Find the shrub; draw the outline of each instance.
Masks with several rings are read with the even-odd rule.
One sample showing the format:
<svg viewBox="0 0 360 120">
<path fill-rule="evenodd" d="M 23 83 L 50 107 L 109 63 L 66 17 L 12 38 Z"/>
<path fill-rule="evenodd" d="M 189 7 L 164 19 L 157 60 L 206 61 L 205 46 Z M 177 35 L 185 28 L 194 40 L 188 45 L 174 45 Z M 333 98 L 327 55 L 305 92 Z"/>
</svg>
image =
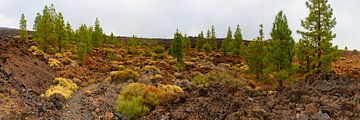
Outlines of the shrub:
<svg viewBox="0 0 360 120">
<path fill-rule="evenodd" d="M 153 53 L 152 55 L 153 59 L 157 60 L 160 59 L 164 59 L 164 54 L 160 53 L 160 54 Z"/>
<path fill-rule="evenodd" d="M 234 78 L 226 72 L 221 72 L 215 73 L 217 72 L 211 72 L 213 73 L 209 73 L 204 75 L 200 75 L 193 78 L 192 81 L 195 85 L 200 86 L 205 86 L 205 87 L 211 84 L 219 82 L 217 83 L 226 83 L 232 80 L 234 80 Z"/>
<path fill-rule="evenodd" d="M 107 56 L 107 58 L 111 60 L 117 61 L 122 57 L 120 55 L 111 53 L 108 53 Z"/>
<path fill-rule="evenodd" d="M 114 71 L 110 73 L 111 75 L 111 81 L 117 83 L 126 82 L 130 80 L 134 81 L 136 82 L 140 76 L 140 74 L 138 72 L 130 70 L 131 69 L 127 69 L 119 71 Z"/>
<path fill-rule="evenodd" d="M 171 85 L 161 85 L 161 84 L 157 87 L 152 85 L 148 85 L 140 83 L 132 83 L 122 89 L 120 93 L 119 98 L 117 102 L 116 111 L 126 116 L 131 120 L 136 119 L 149 113 L 151 108 L 152 108 L 167 100 L 167 98 L 178 93 L 182 92 L 182 89 L 179 87 Z"/>
<path fill-rule="evenodd" d="M 153 52 L 159 54 L 164 52 L 165 50 L 163 49 L 165 48 L 159 45 L 157 46 L 155 46 L 153 50 Z"/>
<path fill-rule="evenodd" d="M 172 67 L 177 71 L 183 71 L 185 69 L 186 65 L 183 63 L 179 62 L 177 63 Z"/>
<path fill-rule="evenodd" d="M 55 94 L 59 94 L 65 97 L 65 99 L 67 99 L 71 98 L 71 97 L 74 91 L 75 92 L 78 88 L 78 86 L 70 80 L 69 79 L 61 78 L 56 78 L 55 80 L 59 83 L 56 85 L 51 86 L 42 96 L 44 96 L 48 98 L 49 98 L 53 95 Z"/>
<path fill-rule="evenodd" d="M 144 50 L 143 56 L 147 57 L 151 57 L 152 56 L 152 52 L 147 50 L 145 52 Z"/>
<path fill-rule="evenodd" d="M 59 67 L 61 63 L 59 60 L 52 58 L 48 60 L 48 65 L 53 68 Z"/>
<path fill-rule="evenodd" d="M 148 66 L 143 67 L 141 70 L 142 73 L 145 74 L 150 74 L 154 75 L 158 73 L 160 73 L 160 69 L 154 66 L 146 65 Z"/>
<path fill-rule="evenodd" d="M 33 54 L 31 55 L 38 56 L 45 55 L 43 54 L 45 53 L 36 46 L 32 46 L 27 50 Z"/>
<path fill-rule="evenodd" d="M 207 53 L 211 52 L 212 51 L 212 47 L 210 43 L 205 43 L 203 46 L 203 50 Z"/>
</svg>

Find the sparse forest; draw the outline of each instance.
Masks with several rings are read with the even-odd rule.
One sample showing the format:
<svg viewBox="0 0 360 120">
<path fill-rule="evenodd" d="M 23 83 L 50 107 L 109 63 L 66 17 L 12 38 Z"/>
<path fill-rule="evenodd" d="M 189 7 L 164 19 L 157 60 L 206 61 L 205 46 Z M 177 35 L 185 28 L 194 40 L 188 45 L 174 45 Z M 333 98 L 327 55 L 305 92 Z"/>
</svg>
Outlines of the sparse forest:
<svg viewBox="0 0 360 120">
<path fill-rule="evenodd" d="M 0 31 L 0 106 L 0 119 L 93 119 L 120 120 L 124 119 L 135 120 L 151 120 L 155 119 L 168 120 L 176 119 L 205 120 L 272 119 L 316 119 L 320 120 L 341 119 L 360 119 L 360 55 L 357 51 L 341 50 L 331 42 L 337 36 L 333 31 L 337 23 L 336 19 L 333 15 L 333 9 L 327 0 L 306 0 L 306 6 L 309 12 L 306 18 L 299 20 L 303 29 L 295 31 L 291 29 L 285 11 L 280 11 L 275 15 L 271 27 L 260 24 L 258 36 L 252 40 L 245 40 L 242 34 L 248 32 L 241 29 L 242 25 L 237 25 L 235 29 L 228 27 L 226 36 L 222 38 L 218 36 L 214 25 L 210 26 L 205 32 L 201 31 L 195 36 L 191 36 L 176 29 L 172 39 L 156 39 L 133 36 L 117 36 L 113 33 L 107 34 L 101 25 L 101 18 L 96 17 L 93 25 L 82 24 L 77 28 L 73 28 L 70 21 L 66 21 L 62 13 L 56 10 L 55 5 L 45 6 L 42 12 L 37 13 L 31 30 L 27 31 L 27 19 L 22 13 L 18 30 Z M 298 34 L 302 37 L 297 41 L 292 35 Z M 265 33 L 264 29 L 271 29 L 271 33 Z M 10 39 L 3 37 L 10 35 Z M 267 34 L 271 38 L 264 38 Z"/>
</svg>

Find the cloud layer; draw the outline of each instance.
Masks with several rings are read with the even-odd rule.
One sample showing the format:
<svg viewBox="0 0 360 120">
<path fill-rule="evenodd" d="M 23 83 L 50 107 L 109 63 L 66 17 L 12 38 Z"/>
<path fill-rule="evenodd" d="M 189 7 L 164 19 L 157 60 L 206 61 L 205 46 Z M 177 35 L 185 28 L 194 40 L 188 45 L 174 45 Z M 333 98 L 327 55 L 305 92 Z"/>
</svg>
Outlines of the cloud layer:
<svg viewBox="0 0 360 120">
<path fill-rule="evenodd" d="M 243 35 L 245 39 L 254 39 L 258 34 L 258 24 L 264 24 L 265 33 L 269 35 L 272 25 L 272 23 L 277 12 L 283 10 L 287 16 L 295 39 L 300 37 L 296 34 L 296 30 L 301 29 L 300 21 L 306 17 L 308 11 L 304 4 L 304 0 L 101 0 L 52 0 L 0 0 L 0 26 L 9 27 L 18 27 L 18 23 L 21 13 L 25 14 L 28 20 L 28 29 L 32 29 L 33 20 L 36 13 L 42 11 L 44 5 L 48 5 L 54 3 L 58 11 L 62 12 L 66 20 L 71 22 L 72 25 L 76 27 L 83 23 L 92 25 L 96 17 L 99 17 L 102 25 L 107 33 L 113 32 L 117 35 L 131 35 L 135 34 L 141 37 L 160 37 L 171 38 L 176 28 L 179 28 L 182 32 L 192 36 L 196 35 L 201 31 L 206 31 L 211 25 L 215 25 L 218 37 L 224 37 L 228 26 L 235 28 L 238 23 L 241 26 Z M 334 13 L 338 23 L 334 31 L 338 36 L 333 42 L 341 48 L 346 47 L 360 49 L 360 45 L 356 35 L 360 32 L 360 11 L 357 7 L 360 3 L 358 0 L 346 0 L 341 1 L 329 0 L 334 9 Z"/>
</svg>

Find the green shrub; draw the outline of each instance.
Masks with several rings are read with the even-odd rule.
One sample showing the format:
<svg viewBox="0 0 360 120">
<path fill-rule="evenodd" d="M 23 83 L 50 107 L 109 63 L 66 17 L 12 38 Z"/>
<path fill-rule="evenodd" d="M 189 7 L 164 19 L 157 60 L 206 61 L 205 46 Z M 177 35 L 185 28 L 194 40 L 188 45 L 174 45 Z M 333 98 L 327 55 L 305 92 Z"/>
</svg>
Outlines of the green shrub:
<svg viewBox="0 0 360 120">
<path fill-rule="evenodd" d="M 119 71 L 114 71 L 110 73 L 111 75 L 111 81 L 117 83 L 126 82 L 130 80 L 135 81 L 135 82 L 139 79 L 140 75 L 138 72 L 130 70 L 131 69 L 127 69 Z"/>
<path fill-rule="evenodd" d="M 107 58 L 111 60 L 117 61 L 122 57 L 120 55 L 111 53 L 108 53 L 107 56 Z"/>
<path fill-rule="evenodd" d="M 185 70 L 186 65 L 183 63 L 179 62 L 177 63 L 172 67 L 177 71 L 181 71 Z"/>
<path fill-rule="evenodd" d="M 193 78 L 192 81 L 195 85 L 200 86 L 207 86 L 213 83 L 219 82 L 220 83 L 224 83 L 224 84 L 232 80 L 234 80 L 234 78 L 226 72 L 221 72 L 215 73 L 217 72 L 211 72 L 213 73 L 209 73 L 204 75 L 200 75 Z"/>
<path fill-rule="evenodd" d="M 183 90 L 179 87 L 171 85 L 161 85 L 161 84 L 157 87 L 152 85 L 148 85 L 140 83 L 132 83 L 122 89 L 120 93 L 119 98 L 117 102 L 116 111 L 128 117 L 128 119 L 132 120 L 137 119 L 149 113 L 151 108 L 153 108 L 161 103 L 165 101 L 171 96 L 176 95 L 176 93 L 180 93 Z"/>
<path fill-rule="evenodd" d="M 158 59 L 164 59 L 164 54 L 160 53 L 160 54 L 153 53 L 152 55 L 153 59 L 157 60 Z"/>
<path fill-rule="evenodd" d="M 212 47 L 210 43 L 205 43 L 203 46 L 203 50 L 207 53 L 211 52 L 212 51 Z"/>
<path fill-rule="evenodd" d="M 147 50 L 145 52 L 144 50 L 143 56 L 147 57 L 151 57 L 152 56 L 152 52 Z"/>
<path fill-rule="evenodd" d="M 160 54 L 164 52 L 165 50 L 163 49 L 165 48 L 159 45 L 155 47 L 154 46 L 153 52 L 157 54 Z"/>
</svg>

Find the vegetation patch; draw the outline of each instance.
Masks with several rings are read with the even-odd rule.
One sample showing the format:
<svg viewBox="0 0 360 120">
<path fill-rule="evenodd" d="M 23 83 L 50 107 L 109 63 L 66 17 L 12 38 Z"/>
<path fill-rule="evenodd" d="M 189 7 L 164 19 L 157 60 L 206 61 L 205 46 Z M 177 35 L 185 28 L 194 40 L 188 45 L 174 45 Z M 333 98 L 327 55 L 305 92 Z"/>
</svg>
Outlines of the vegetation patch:
<svg viewBox="0 0 360 120">
<path fill-rule="evenodd" d="M 133 81 L 135 82 L 139 79 L 140 75 L 138 72 L 128 69 L 124 69 L 126 70 L 114 71 L 110 73 L 111 75 L 111 81 L 117 83 L 125 82 L 129 81 Z"/>
<path fill-rule="evenodd" d="M 220 72 L 213 72 L 206 74 L 197 76 L 192 79 L 192 82 L 196 85 L 202 87 L 206 87 L 210 85 L 210 84 L 217 83 L 226 84 L 228 83 L 241 82 L 236 80 L 233 76 L 228 73 L 224 71 Z"/>
<path fill-rule="evenodd" d="M 56 78 L 55 80 L 59 83 L 56 85 L 51 86 L 44 94 L 41 95 L 44 96 L 48 98 L 49 98 L 53 95 L 55 94 L 59 94 L 65 97 L 66 100 L 70 99 L 74 91 L 75 92 L 78 88 L 78 86 L 70 80 L 65 78 Z"/>
<path fill-rule="evenodd" d="M 117 102 L 116 111 L 128 117 L 128 119 L 132 120 L 140 118 L 140 117 L 148 114 L 152 108 L 153 108 L 161 103 L 165 102 L 168 98 L 177 94 L 183 92 L 181 88 L 177 86 L 171 85 L 161 85 L 161 84 L 157 87 L 152 85 L 148 85 L 140 83 L 132 83 L 127 86 L 121 90 L 119 97 Z"/>
</svg>

